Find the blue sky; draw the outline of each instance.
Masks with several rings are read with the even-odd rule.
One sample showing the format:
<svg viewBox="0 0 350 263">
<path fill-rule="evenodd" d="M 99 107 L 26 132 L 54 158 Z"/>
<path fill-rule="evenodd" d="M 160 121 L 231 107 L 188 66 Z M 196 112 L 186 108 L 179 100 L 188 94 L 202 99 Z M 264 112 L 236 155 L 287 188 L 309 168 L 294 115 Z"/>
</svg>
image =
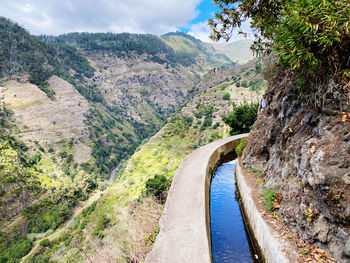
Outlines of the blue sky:
<svg viewBox="0 0 350 263">
<path fill-rule="evenodd" d="M 103 0 L 1 0 L 0 16 L 4 16 L 16 22 L 28 30 L 31 34 L 41 34 L 56 35 L 71 32 L 112 32 L 119 33 L 123 32 L 138 33 L 148 33 L 160 35 L 170 32 L 179 30 L 190 34 L 204 41 L 209 41 L 208 37 L 210 33 L 210 29 L 207 25 L 207 21 L 214 13 L 214 6 L 211 0 Z M 240 39 L 234 35 L 233 40 Z"/>
<path fill-rule="evenodd" d="M 196 17 L 190 21 L 189 22 L 189 26 L 203 22 L 205 22 L 210 18 L 212 18 L 215 12 L 219 10 L 218 9 L 211 0 L 203 0 L 197 5 L 196 9 L 198 12 Z M 185 27 L 183 28 L 182 28 L 184 32 L 189 31 L 189 27 Z"/>
</svg>

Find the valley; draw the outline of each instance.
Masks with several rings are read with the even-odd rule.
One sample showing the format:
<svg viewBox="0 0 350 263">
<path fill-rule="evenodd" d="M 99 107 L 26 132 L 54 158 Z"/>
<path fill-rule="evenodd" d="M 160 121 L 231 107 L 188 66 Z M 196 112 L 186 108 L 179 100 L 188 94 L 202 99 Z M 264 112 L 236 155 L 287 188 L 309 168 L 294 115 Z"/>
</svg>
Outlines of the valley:
<svg viewBox="0 0 350 263">
<path fill-rule="evenodd" d="M 55 37 L 47 36 L 33 37 L 13 22 L 1 17 L 1 32 L 6 50 L 1 70 L 0 93 L 2 109 L 1 150 L 1 164 L 5 169 L 1 179 L 1 202 L 2 210 L 0 259 L 16 263 L 34 247 L 34 251 L 26 261 L 41 262 L 53 261 L 70 262 L 84 261 L 88 257 L 103 262 L 98 250 L 112 251 L 110 258 L 143 260 L 155 237 L 154 230 L 161 212 L 163 202 L 145 194 L 145 183 L 156 175 L 164 176 L 169 183 L 181 160 L 194 149 L 209 142 L 228 135 L 228 129 L 220 117 L 232 110 L 232 103 L 256 102 L 265 86 L 261 78 L 258 60 L 239 68 L 228 58 L 189 35 L 177 32 L 158 37 L 150 35 L 73 33 Z M 77 215 L 75 207 L 86 206 L 97 193 L 103 193 L 100 199 Z M 37 245 L 45 240 L 49 240 L 50 246 Z M 257 79 L 261 85 L 257 88 L 252 79 Z M 31 64 L 34 53 L 36 63 Z M 14 41 L 24 45 L 14 46 Z M 137 233 L 130 231 L 138 227 Z M 145 223 L 138 226 L 140 220 Z"/>
<path fill-rule="evenodd" d="M 215 241 L 215 234 L 228 233 L 233 227 L 230 217 L 242 218 L 246 230 L 218 237 L 227 241 L 232 238 L 228 245 L 247 238 L 255 242 L 247 262 L 264 261 L 271 263 L 348 263 L 350 258 L 350 64 L 350 0 L 336 1 L 250 1 L 197 0 L 184 2 L 168 1 L 35 1 L 3 0 L 0 20 L 0 263 L 145 262 L 190 263 L 221 262 L 220 257 L 242 262 L 240 253 Z M 213 190 L 223 199 L 221 205 L 210 191 L 217 167 L 235 157 L 225 182 Z M 212 219 L 221 213 L 213 209 L 215 205 L 232 207 L 235 198 L 240 207 L 231 215 L 223 215 L 219 231 L 215 230 Z"/>
</svg>

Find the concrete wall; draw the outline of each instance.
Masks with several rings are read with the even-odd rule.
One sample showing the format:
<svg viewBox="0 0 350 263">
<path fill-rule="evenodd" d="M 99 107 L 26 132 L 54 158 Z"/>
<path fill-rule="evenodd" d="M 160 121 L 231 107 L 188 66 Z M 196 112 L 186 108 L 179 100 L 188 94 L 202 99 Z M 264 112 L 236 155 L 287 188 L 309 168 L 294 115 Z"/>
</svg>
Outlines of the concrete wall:
<svg viewBox="0 0 350 263">
<path fill-rule="evenodd" d="M 251 195 L 252 190 L 248 185 L 242 172 L 239 162 L 237 162 L 236 171 L 236 176 L 237 184 L 239 189 L 242 202 L 244 206 L 245 213 L 249 221 L 250 226 L 258 243 L 262 253 L 267 263 L 287 263 L 291 262 L 287 258 L 282 251 L 282 246 L 280 241 L 276 239 L 271 228 L 267 224 L 264 220 L 259 212 Z"/>
<path fill-rule="evenodd" d="M 152 250 L 146 257 L 146 263 L 209 263 L 212 261 L 211 252 L 210 217 L 209 210 L 209 194 L 212 172 L 218 161 L 228 153 L 232 151 L 242 138 L 247 136 L 246 134 L 234 136 L 216 141 L 200 148 L 189 155 L 182 161 L 173 179 L 164 210 L 159 222 L 160 231 Z"/>
</svg>

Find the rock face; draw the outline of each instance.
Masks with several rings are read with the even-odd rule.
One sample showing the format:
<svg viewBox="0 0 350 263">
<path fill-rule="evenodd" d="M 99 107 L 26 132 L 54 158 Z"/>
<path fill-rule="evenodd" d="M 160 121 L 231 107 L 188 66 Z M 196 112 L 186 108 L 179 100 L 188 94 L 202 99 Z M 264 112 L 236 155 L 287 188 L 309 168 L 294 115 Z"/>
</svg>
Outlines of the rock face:
<svg viewBox="0 0 350 263">
<path fill-rule="evenodd" d="M 268 105 L 265 111 L 259 116 L 249 137 L 247 145 L 243 153 L 244 164 L 246 168 L 262 169 L 265 176 L 265 187 L 273 188 L 282 193 L 283 198 L 279 212 L 286 223 L 307 242 L 315 243 L 331 253 L 338 262 L 349 262 L 350 258 L 349 247 L 350 243 L 349 234 L 350 210 L 350 122 L 340 123 L 339 116 L 334 116 L 319 112 L 298 96 L 297 90 L 288 77 L 281 77 L 275 84 L 270 86 L 268 92 Z"/>
</svg>

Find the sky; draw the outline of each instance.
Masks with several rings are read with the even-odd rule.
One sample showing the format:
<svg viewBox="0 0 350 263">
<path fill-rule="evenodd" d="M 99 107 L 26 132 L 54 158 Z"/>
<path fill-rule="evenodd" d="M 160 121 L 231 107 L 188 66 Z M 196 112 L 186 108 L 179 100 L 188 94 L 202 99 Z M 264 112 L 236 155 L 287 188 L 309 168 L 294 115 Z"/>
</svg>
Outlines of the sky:
<svg viewBox="0 0 350 263">
<path fill-rule="evenodd" d="M 96 0 L 1 0 L 0 15 L 15 21 L 26 29 L 32 34 L 38 35 L 42 34 L 51 35 L 57 35 L 70 32 L 107 32 L 120 33 L 124 32 L 135 33 L 148 33 L 160 35 L 170 32 L 179 31 L 185 32 L 205 42 L 209 42 L 210 29 L 207 24 L 207 20 L 213 16 L 216 10 L 211 0 Z M 243 39 L 243 37 L 235 33 L 230 42 Z M 245 23 L 242 27 L 250 32 L 249 23 Z"/>
</svg>

